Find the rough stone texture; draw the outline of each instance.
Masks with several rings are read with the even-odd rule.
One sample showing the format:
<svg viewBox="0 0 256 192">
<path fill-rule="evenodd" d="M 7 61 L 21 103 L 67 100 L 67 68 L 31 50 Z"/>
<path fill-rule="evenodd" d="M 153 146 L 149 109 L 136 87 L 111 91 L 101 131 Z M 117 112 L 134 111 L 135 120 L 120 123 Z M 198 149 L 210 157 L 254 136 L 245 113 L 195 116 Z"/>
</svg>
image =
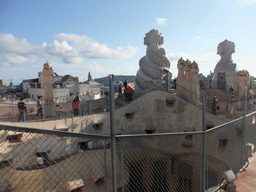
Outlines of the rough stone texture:
<svg viewBox="0 0 256 192">
<path fill-rule="evenodd" d="M 146 56 L 140 59 L 139 64 L 140 68 L 137 73 L 135 81 L 136 83 L 135 87 L 136 93 L 145 93 L 151 90 L 164 90 L 168 91 L 170 84 L 168 84 L 168 83 L 172 76 L 173 75 L 169 72 L 170 64 L 169 60 L 165 57 L 165 52 L 163 48 L 160 47 L 163 43 L 163 37 L 161 37 L 161 33 L 154 29 L 147 33 L 145 38 L 144 39 L 144 44 L 148 46 L 147 47 Z"/>
<path fill-rule="evenodd" d="M 176 94 L 187 101 L 194 104 L 195 106 L 199 106 L 199 89 L 198 74 L 199 70 L 198 65 L 195 61 L 192 63 L 188 60 L 184 61 L 181 57 L 181 60 L 180 58 L 177 65 L 178 71 L 178 76 L 176 82 L 177 82 L 176 89 Z"/>
<path fill-rule="evenodd" d="M 238 84 L 239 88 L 238 95 L 238 99 L 242 99 L 244 94 L 247 98 L 247 90 L 249 83 L 249 72 L 245 70 L 240 70 L 242 71 L 238 71 L 237 75 L 238 79 Z"/>
<path fill-rule="evenodd" d="M 202 111 L 198 108 L 192 105 L 172 94 L 160 91 L 155 91 L 146 94 L 140 97 L 129 104 L 115 111 L 116 123 L 116 127 L 121 134 L 145 134 L 145 130 L 155 130 L 155 133 L 163 133 L 195 131 L 202 131 Z M 169 179 L 173 183 L 177 183 L 179 165 L 185 162 L 193 166 L 193 187 L 193 191 L 199 191 L 197 186 L 194 185 L 199 178 L 201 166 L 202 140 L 202 134 L 195 134 L 188 143 L 184 135 L 177 135 L 169 136 L 144 138 L 122 139 L 122 146 L 125 154 L 133 154 L 128 163 L 143 161 L 143 173 L 146 178 L 149 174 L 153 177 L 153 163 L 159 159 L 164 160 L 170 165 L 172 165 L 172 158 L 175 158 L 174 167 L 174 174 L 167 174 Z M 224 127 L 226 128 L 212 130 L 207 133 L 207 150 L 208 156 L 207 160 L 210 170 L 216 174 L 218 178 L 218 182 L 221 182 L 223 171 L 229 169 L 235 169 L 240 162 L 241 146 L 242 137 L 237 134 L 236 125 L 241 125 L 241 120 Z M 27 127 L 36 127 L 46 129 L 54 129 L 56 125 L 63 124 L 71 130 L 75 132 L 98 133 L 98 134 L 109 135 L 110 125 L 109 118 L 109 113 L 101 113 L 87 116 L 64 120 L 28 123 L 5 123 L 13 125 L 21 125 Z M 69 158 L 53 166 L 40 171 L 44 174 L 52 173 L 52 177 L 60 178 L 64 179 L 60 184 L 63 185 L 65 179 L 61 173 L 52 171 L 70 165 L 68 168 L 79 170 L 81 169 L 84 175 L 81 177 L 85 185 L 96 187 L 101 189 L 102 185 L 97 186 L 91 181 L 91 177 L 88 173 L 89 169 L 75 163 L 72 168 L 72 158 L 80 162 L 84 158 L 89 156 L 94 157 L 93 151 L 85 151 Z M 78 150 L 78 145 L 79 139 L 75 139 L 71 142 L 63 140 L 63 145 L 56 145 L 53 136 L 40 137 L 42 143 L 41 150 L 47 150 L 56 151 L 56 153 L 49 153 L 50 159 L 55 159 L 67 145 L 72 145 L 68 149 Z M 36 134 L 31 134 L 31 139 L 27 133 L 23 135 L 28 140 L 18 147 L 24 147 L 23 151 L 24 155 L 17 158 L 14 163 L 23 165 L 28 164 L 33 164 L 36 160 L 33 156 L 35 150 L 30 150 L 33 145 L 37 141 Z M 231 120 L 223 117 L 213 115 L 206 112 L 206 117 L 207 121 L 212 122 L 216 126 Z M 218 136 L 220 132 L 224 132 L 227 136 L 228 140 L 226 148 L 220 148 Z M 30 174 L 35 173 L 38 171 L 17 171 L 18 174 Z M 103 127 L 96 131 L 93 125 L 103 123 Z M 125 114 L 128 112 L 134 114 L 132 119 L 127 119 Z M 248 123 L 253 122 L 248 117 Z M 116 145 L 121 145 L 119 140 Z M 166 101 L 172 101 L 171 105 Z M 146 181 L 152 184 L 152 180 Z M 85 164 L 89 163 L 86 159 Z M 5 142 L 1 143 L 3 147 Z M 230 155 L 231 151 L 234 155 Z M 111 161 L 107 160 L 108 164 Z M 3 132 L 2 135 L 7 134 Z"/>
<path fill-rule="evenodd" d="M 218 45 L 217 52 L 221 57 L 220 61 L 217 64 L 214 70 L 212 81 L 211 88 L 218 88 L 218 73 L 225 73 L 226 75 L 226 87 L 234 86 L 232 87 L 236 88 L 237 86 L 237 76 L 236 78 L 237 69 L 236 64 L 234 64 L 231 57 L 232 53 L 235 53 L 235 45 L 233 42 L 226 40 L 225 40 Z"/>
<path fill-rule="evenodd" d="M 44 79 L 44 98 L 43 96 L 44 102 L 44 108 L 45 116 L 50 117 L 54 116 L 53 101 L 53 89 L 51 81 L 51 77 L 53 73 L 52 65 L 47 61 L 48 62 L 44 64 L 44 68 L 42 72 Z"/>
</svg>

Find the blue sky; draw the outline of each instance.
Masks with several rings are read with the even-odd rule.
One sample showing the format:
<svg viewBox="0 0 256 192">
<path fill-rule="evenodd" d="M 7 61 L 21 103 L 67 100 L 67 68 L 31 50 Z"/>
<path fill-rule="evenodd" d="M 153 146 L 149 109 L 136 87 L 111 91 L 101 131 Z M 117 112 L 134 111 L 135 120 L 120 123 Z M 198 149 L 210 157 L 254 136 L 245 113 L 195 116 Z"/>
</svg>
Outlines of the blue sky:
<svg viewBox="0 0 256 192">
<path fill-rule="evenodd" d="M 181 56 L 185 59 L 195 60 L 199 66 L 199 70 L 206 75 L 213 70 L 220 57 L 216 54 L 218 44 L 226 39 L 235 43 L 236 47 L 232 58 L 239 70 L 247 69 L 251 75 L 256 76 L 255 66 L 256 62 L 256 32 L 256 0 L 213 0 L 201 1 L 182 0 L 178 1 L 172 0 L 155 1 L 147 0 L 114 1 L 114 0 L 95 1 L 77 0 L 70 1 L 38 0 L 14 0 L 12 1 L 0 1 L 0 79 L 4 79 L 8 84 L 11 80 L 18 85 L 23 79 L 36 78 L 44 63 L 48 60 L 53 66 L 53 70 L 60 75 L 68 74 L 79 77 L 80 82 L 86 80 L 89 70 L 94 78 L 105 76 L 109 74 L 124 75 L 135 75 L 139 67 L 139 60 L 146 54 L 146 47 L 143 43 L 145 34 L 152 29 L 157 29 L 164 38 L 164 44 L 162 45 L 171 64 L 170 71 L 177 77 L 177 61 Z"/>
</svg>

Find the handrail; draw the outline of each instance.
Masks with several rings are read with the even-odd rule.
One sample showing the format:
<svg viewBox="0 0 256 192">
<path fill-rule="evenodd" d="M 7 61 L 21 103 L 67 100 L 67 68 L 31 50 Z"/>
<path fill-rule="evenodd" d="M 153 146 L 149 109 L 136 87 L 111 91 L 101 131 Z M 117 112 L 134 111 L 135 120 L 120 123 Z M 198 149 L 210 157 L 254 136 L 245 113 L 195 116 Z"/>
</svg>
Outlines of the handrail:
<svg viewBox="0 0 256 192">
<path fill-rule="evenodd" d="M 72 132 L 63 131 L 53 130 L 37 128 L 33 128 L 27 127 L 18 126 L 8 125 L 0 124 L 0 130 L 9 130 L 18 132 L 22 132 L 35 133 L 44 134 L 60 136 L 69 136 L 82 138 L 87 137 L 104 139 L 108 139 L 111 137 L 108 135 L 101 135 L 95 134 Z"/>
</svg>

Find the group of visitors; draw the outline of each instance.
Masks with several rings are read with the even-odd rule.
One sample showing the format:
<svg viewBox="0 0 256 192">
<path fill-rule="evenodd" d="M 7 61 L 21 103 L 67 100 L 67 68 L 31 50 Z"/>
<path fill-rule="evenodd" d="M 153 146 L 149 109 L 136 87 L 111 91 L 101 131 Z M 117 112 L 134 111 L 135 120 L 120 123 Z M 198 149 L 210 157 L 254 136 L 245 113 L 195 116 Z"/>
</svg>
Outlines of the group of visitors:
<svg viewBox="0 0 256 192">
<path fill-rule="evenodd" d="M 125 101 L 131 101 L 134 94 L 134 92 L 132 88 L 128 85 L 128 81 L 126 79 L 123 84 L 124 86 L 124 91 L 123 93 L 123 88 L 121 82 L 118 89 L 119 98 L 123 98 L 122 97 L 123 94 L 125 97 Z M 22 121 L 21 120 L 25 121 L 26 107 L 24 102 L 24 98 L 22 98 L 21 98 L 19 103 L 18 101 L 19 116 L 18 121 Z M 74 116 L 78 116 L 79 115 L 80 101 L 78 96 L 76 96 L 73 101 L 72 103 L 72 107 L 74 111 Z M 43 109 L 42 100 L 42 96 L 38 96 L 37 107 L 37 113 L 34 118 L 38 118 L 39 114 L 43 119 Z"/>
<path fill-rule="evenodd" d="M 26 119 L 26 106 L 24 102 L 24 98 L 22 97 L 18 103 L 19 115 L 18 121 L 21 121 L 22 119 L 23 123 Z M 43 109 L 42 100 L 42 96 L 38 96 L 37 106 L 38 110 L 37 108 L 37 113 L 35 117 L 36 118 L 38 118 L 39 114 L 41 115 L 41 120 L 43 117 Z"/>
<path fill-rule="evenodd" d="M 128 81 L 126 79 L 123 84 L 124 86 L 124 94 L 123 91 L 122 84 L 120 83 L 118 90 L 118 96 L 121 100 L 123 94 L 125 96 L 125 101 L 132 101 L 132 96 L 133 98 L 134 93 L 133 89 L 128 85 Z"/>
</svg>

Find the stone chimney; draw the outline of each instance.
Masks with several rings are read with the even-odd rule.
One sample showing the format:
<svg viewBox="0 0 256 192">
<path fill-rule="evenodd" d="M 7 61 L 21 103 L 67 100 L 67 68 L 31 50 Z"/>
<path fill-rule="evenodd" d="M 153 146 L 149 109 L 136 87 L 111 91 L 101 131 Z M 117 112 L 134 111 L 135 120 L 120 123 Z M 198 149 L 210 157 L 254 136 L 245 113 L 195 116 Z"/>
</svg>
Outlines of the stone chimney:
<svg viewBox="0 0 256 192">
<path fill-rule="evenodd" d="M 191 61 L 187 60 L 185 61 L 181 58 L 180 58 L 177 65 L 178 71 L 178 76 L 176 82 L 177 83 L 176 88 L 176 94 L 187 101 L 197 106 L 199 105 L 199 94 L 200 96 L 199 89 L 198 74 L 199 70 L 198 65 L 194 60 L 192 64 Z"/>
<path fill-rule="evenodd" d="M 244 94 L 247 98 L 247 89 L 249 85 L 249 72 L 246 70 L 241 70 L 237 72 L 238 80 L 238 87 L 239 85 L 238 94 L 238 99 L 242 99 Z"/>
<path fill-rule="evenodd" d="M 53 71 L 52 66 L 48 61 L 43 65 L 43 69 L 42 73 L 44 81 L 44 109 L 45 115 L 46 117 L 50 117 L 54 116 L 54 111 L 53 94 L 53 89 L 51 79 L 53 75 Z"/>
</svg>

